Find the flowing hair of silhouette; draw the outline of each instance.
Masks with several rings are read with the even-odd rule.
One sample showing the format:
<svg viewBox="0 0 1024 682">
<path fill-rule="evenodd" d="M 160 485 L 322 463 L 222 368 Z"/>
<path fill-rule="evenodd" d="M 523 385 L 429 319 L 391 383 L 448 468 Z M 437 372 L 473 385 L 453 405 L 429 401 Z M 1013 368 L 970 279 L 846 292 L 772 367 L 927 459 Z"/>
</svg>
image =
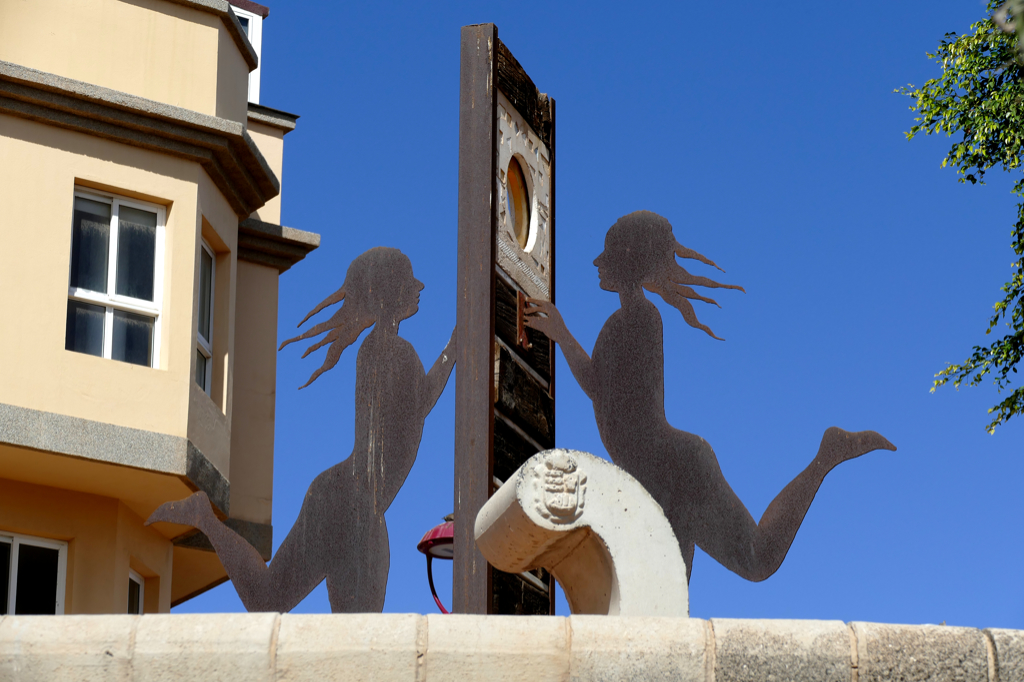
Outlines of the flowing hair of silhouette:
<svg viewBox="0 0 1024 682">
<path fill-rule="evenodd" d="M 526 324 L 542 332 L 559 345 L 576 380 L 591 399 L 600 436 L 612 460 L 641 482 L 661 505 L 675 532 L 690 574 L 695 545 L 744 579 L 764 580 L 779 568 L 825 475 L 842 462 L 878 449 L 897 449 L 876 431 L 847 432 L 834 426 L 826 429 L 814 460 L 777 495 L 757 523 L 724 478 L 713 448 L 701 437 L 670 426 L 664 408 L 665 379 L 662 318 L 656 307 L 644 296 L 643 289 L 656 293 L 681 313 L 686 323 L 718 339 L 710 328 L 698 321 L 690 300 L 719 304 L 693 290 L 693 286 L 742 290 L 739 286 L 721 284 L 708 278 L 692 275 L 676 262 L 676 256 L 695 260 L 722 270 L 713 261 L 677 242 L 668 219 L 651 212 L 639 211 L 620 218 L 607 232 L 604 252 L 595 259 L 602 289 L 619 294 L 621 307 L 604 323 L 590 357 L 569 331 L 556 307 L 549 302 L 530 298 Z"/>
<path fill-rule="evenodd" d="M 389 545 L 384 515 L 405 480 L 415 460 L 425 419 L 444 389 L 454 364 L 454 335 L 427 373 L 412 346 L 398 335 L 399 323 L 416 313 L 423 284 L 414 278 L 409 258 L 396 249 L 377 247 L 362 254 L 349 266 L 343 286 L 315 307 L 299 325 L 329 306 L 344 303 L 331 318 L 281 345 L 328 334 L 305 351 L 304 356 L 330 343 L 326 358 L 303 388 L 336 365 L 344 349 L 353 344 L 365 328 L 374 327 L 359 347 L 356 362 L 355 442 L 350 456 L 315 477 L 306 494 L 297 520 L 267 566 L 254 547 L 217 518 L 205 493 L 200 491 L 182 501 L 165 503 L 150 516 L 146 523 L 166 522 L 192 526 L 202 532 L 210 541 L 247 610 L 288 612 L 325 578 L 332 612 L 379 612 L 383 608 L 389 565 Z"/>
</svg>

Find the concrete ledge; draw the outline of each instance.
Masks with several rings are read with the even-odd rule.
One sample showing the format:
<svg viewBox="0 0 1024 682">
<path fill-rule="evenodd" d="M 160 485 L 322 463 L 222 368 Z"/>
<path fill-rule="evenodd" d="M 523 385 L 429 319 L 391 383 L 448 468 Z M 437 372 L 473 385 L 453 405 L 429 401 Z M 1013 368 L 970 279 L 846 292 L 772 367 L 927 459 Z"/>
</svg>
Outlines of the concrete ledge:
<svg viewBox="0 0 1024 682">
<path fill-rule="evenodd" d="M 292 228 L 265 222 L 249 217 L 239 223 L 238 236 L 238 259 L 274 267 L 282 273 L 301 260 L 310 252 L 320 246 L 320 235 Z"/>
<path fill-rule="evenodd" d="M 205 491 L 213 503 L 225 514 L 229 513 L 230 483 L 210 460 L 186 438 L 158 433 L 0 403 L 0 444 L 4 444 L 177 476 L 191 489 Z"/>
<path fill-rule="evenodd" d="M 821 621 L 739 620 L 581 616 L 561 617 L 463 616 L 385 614 L 301 615 L 263 613 L 124 616 L 0 616 L 0 679 L 7 681 L 176 680 L 302 681 L 321 682 L 334 679 L 394 681 L 457 680 L 469 682 L 668 679 L 689 682 L 809 682 L 882 680 L 908 682 L 1015 682 L 1024 679 L 1024 631 Z"/>
</svg>

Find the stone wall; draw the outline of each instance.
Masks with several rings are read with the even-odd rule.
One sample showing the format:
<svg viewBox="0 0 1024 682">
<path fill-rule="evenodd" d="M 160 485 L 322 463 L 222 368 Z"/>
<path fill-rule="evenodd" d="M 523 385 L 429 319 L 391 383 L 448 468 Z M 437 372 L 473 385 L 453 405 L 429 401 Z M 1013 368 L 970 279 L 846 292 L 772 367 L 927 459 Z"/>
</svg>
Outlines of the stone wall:
<svg viewBox="0 0 1024 682">
<path fill-rule="evenodd" d="M 657 618 L 464 616 L 380 614 L 354 615 L 207 614 L 195 615 L 0 617 L 0 681 L 188 681 L 398 681 L 453 680 L 464 681 L 677 680 L 689 682 L 917 682 L 1019 682 L 1024 680 L 1024 631 L 920 625 L 892 625 L 855 622 Z"/>
</svg>

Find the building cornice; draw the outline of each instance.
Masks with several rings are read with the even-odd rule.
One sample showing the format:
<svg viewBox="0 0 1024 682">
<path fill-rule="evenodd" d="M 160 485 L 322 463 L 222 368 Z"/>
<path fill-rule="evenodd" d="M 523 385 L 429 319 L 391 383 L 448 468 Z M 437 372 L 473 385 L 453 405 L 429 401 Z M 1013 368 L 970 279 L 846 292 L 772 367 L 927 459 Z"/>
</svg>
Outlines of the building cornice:
<svg viewBox="0 0 1024 682">
<path fill-rule="evenodd" d="M 301 116 L 250 102 L 248 105 L 248 110 L 247 115 L 249 120 L 261 123 L 280 129 L 286 134 L 295 129 L 297 120 Z"/>
<path fill-rule="evenodd" d="M 227 0 L 167 0 L 170 2 L 197 10 L 214 14 L 220 17 L 251 71 L 258 67 L 258 57 L 245 32 Z M 245 8 L 243 4 L 239 2 L 239 7 Z"/>
<path fill-rule="evenodd" d="M 247 131 L 244 123 L 212 116 L 6 62 L 0 60 L 0 114 L 7 114 L 52 125 L 193 161 L 202 165 L 239 217 L 248 216 L 280 192 L 280 183 Z"/>
<path fill-rule="evenodd" d="M 320 246 L 320 235 L 249 218 L 240 222 L 238 232 L 238 259 L 273 267 L 283 272 L 302 259 L 310 252 Z"/>
</svg>

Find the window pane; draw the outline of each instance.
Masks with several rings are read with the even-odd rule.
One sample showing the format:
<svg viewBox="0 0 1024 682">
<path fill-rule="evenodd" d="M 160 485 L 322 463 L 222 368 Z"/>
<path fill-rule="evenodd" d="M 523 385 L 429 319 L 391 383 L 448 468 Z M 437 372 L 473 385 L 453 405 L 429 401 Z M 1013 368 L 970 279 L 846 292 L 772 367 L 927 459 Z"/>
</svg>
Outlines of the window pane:
<svg viewBox="0 0 1024 682">
<path fill-rule="evenodd" d="M 196 355 L 196 382 L 204 391 L 208 390 L 206 378 L 207 376 L 207 366 L 208 360 L 197 348 Z"/>
<path fill-rule="evenodd" d="M 58 550 L 21 543 L 19 549 L 16 594 L 15 601 L 16 615 L 52 615 L 56 613 L 56 596 L 59 554 Z"/>
<path fill-rule="evenodd" d="M 211 339 L 210 333 L 211 321 L 213 260 L 211 256 L 205 249 L 201 247 L 200 282 L 199 313 L 199 334 L 209 343 Z"/>
<path fill-rule="evenodd" d="M 153 318 L 115 309 L 114 313 L 111 358 L 134 364 L 148 366 L 152 364 L 151 359 L 154 322 Z"/>
<path fill-rule="evenodd" d="M 140 596 L 141 588 L 140 584 L 133 579 L 129 578 L 128 595 L 128 614 L 141 614 Z"/>
<path fill-rule="evenodd" d="M 70 286 L 107 294 L 108 262 L 111 209 L 110 205 L 75 196 L 74 204 Z"/>
<path fill-rule="evenodd" d="M 116 294 L 149 301 L 153 301 L 154 291 L 154 273 L 157 217 L 155 213 L 121 205 L 118 216 L 118 229 Z"/>
<path fill-rule="evenodd" d="M 105 307 L 69 300 L 68 305 L 66 328 L 66 349 L 96 356 L 102 356 Z"/>
<path fill-rule="evenodd" d="M 10 566 L 11 552 L 12 544 L 0 541 L 0 615 L 8 615 L 8 599 L 10 584 Z"/>
<path fill-rule="evenodd" d="M 247 37 L 249 36 L 249 18 L 240 16 L 237 16 L 237 18 L 243 29 L 243 30 Z"/>
</svg>

